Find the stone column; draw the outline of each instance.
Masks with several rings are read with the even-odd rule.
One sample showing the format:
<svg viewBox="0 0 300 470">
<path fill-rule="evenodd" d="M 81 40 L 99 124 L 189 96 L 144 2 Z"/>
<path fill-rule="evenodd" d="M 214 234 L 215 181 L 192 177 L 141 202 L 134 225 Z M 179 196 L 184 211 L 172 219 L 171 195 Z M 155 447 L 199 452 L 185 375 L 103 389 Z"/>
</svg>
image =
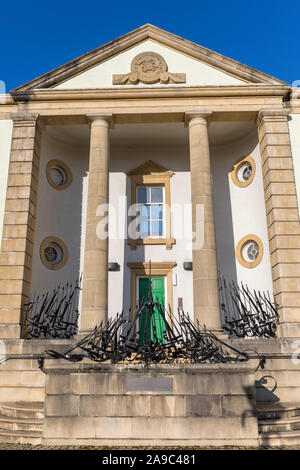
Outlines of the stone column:
<svg viewBox="0 0 300 470">
<path fill-rule="evenodd" d="M 36 212 L 39 168 L 41 128 L 38 113 L 18 113 L 10 115 L 13 122 L 13 128 L 7 188 L 0 260 L 0 338 L 21 338 L 21 327 L 24 323 L 23 313 L 24 306 L 28 301 L 30 289 L 33 247 Z"/>
<path fill-rule="evenodd" d="M 100 239 L 97 235 L 97 226 L 107 214 L 101 215 L 97 215 L 97 208 L 103 204 L 108 204 L 109 194 L 108 182 L 109 180 L 109 159 L 110 155 L 109 144 L 109 130 L 113 122 L 113 118 L 112 114 L 97 114 L 91 113 L 86 115 L 91 127 L 90 138 L 90 152 L 88 186 L 87 212 L 85 250 L 83 281 L 83 290 L 81 320 L 81 332 L 89 331 L 102 321 L 106 321 L 108 314 L 108 236 Z"/>
<path fill-rule="evenodd" d="M 191 187 L 192 213 L 192 227 L 194 233 L 198 232 L 197 235 L 198 242 L 201 241 L 201 227 L 199 218 L 203 212 L 204 234 L 203 246 L 193 246 L 193 283 L 194 317 L 201 325 L 205 324 L 210 329 L 221 332 L 221 327 L 219 301 L 218 278 L 215 235 L 213 207 L 212 187 L 210 163 L 210 158 L 208 134 L 208 126 L 212 113 L 209 111 L 187 112 L 185 116 L 186 123 L 189 127 L 190 157 Z M 197 210 L 202 207 L 204 212 Z"/>
<path fill-rule="evenodd" d="M 258 132 L 262 165 L 267 221 L 273 284 L 275 299 L 279 306 L 280 322 L 279 335 L 285 337 L 300 337 L 300 226 L 292 157 L 287 115 L 287 109 L 261 110 L 256 121 Z"/>
</svg>

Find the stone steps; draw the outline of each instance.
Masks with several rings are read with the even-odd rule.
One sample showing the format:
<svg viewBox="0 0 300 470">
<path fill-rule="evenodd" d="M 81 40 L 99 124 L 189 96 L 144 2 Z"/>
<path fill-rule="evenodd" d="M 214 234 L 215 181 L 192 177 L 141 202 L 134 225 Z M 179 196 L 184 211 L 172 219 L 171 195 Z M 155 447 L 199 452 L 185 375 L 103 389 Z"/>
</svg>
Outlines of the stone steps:
<svg viewBox="0 0 300 470">
<path fill-rule="evenodd" d="M 13 431 L 1 430 L 0 428 L 0 442 L 3 443 L 9 443 L 28 444 L 37 445 L 41 444 L 42 439 L 41 434 L 40 432 L 17 431 Z"/>
<path fill-rule="evenodd" d="M 272 432 L 285 431 L 300 430 L 300 419 L 297 415 L 296 417 L 284 419 L 264 420 L 260 420 L 259 423 L 259 432 Z"/>
<path fill-rule="evenodd" d="M 295 445 L 299 445 L 300 441 L 300 431 L 286 431 L 284 432 L 275 432 L 277 433 L 270 432 L 262 433 L 259 438 L 259 444 L 263 446 L 272 446 Z"/>
<path fill-rule="evenodd" d="M 4 403 L 0 404 L 0 442 L 12 442 L 21 443 L 40 444 L 42 437 L 44 412 L 43 411 L 43 403 L 39 402 L 18 402 L 14 403 Z"/>
<path fill-rule="evenodd" d="M 14 417 L 22 419 L 23 418 L 35 419 L 35 420 L 44 418 L 44 404 L 41 402 L 18 402 L 14 403 L 0 403 L 0 415 L 10 417 Z"/>
<path fill-rule="evenodd" d="M 300 444 L 300 406 L 295 404 L 285 403 L 280 402 L 273 404 L 259 404 L 257 411 L 258 418 L 259 440 L 261 445 L 283 445 Z"/>
</svg>

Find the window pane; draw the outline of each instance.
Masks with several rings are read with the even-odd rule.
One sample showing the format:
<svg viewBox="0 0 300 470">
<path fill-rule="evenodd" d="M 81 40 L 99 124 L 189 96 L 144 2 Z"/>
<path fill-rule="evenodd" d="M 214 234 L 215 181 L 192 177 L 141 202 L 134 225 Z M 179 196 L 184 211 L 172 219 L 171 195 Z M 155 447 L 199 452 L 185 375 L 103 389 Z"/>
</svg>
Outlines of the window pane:
<svg viewBox="0 0 300 470">
<path fill-rule="evenodd" d="M 155 236 L 162 236 L 163 232 L 163 228 L 162 221 L 152 221 L 151 225 L 152 227 L 152 235 Z"/>
<path fill-rule="evenodd" d="M 150 218 L 150 206 L 148 205 L 141 205 L 139 206 L 140 210 L 140 216 L 143 218 L 148 218 L 146 219 Z"/>
<path fill-rule="evenodd" d="M 142 238 L 150 236 L 150 222 L 148 221 L 144 221 L 140 223 L 141 230 L 139 236 Z"/>
<path fill-rule="evenodd" d="M 147 201 L 147 188 L 145 187 L 141 187 L 137 189 L 137 202 L 140 203 L 146 203 Z"/>
<path fill-rule="evenodd" d="M 151 208 L 151 218 L 154 219 L 162 219 L 163 217 L 163 206 L 161 205 L 152 205 Z"/>
<path fill-rule="evenodd" d="M 151 189 L 151 202 L 155 202 L 155 203 L 159 202 L 163 202 L 163 188 L 161 187 L 154 187 L 152 188 Z"/>
</svg>

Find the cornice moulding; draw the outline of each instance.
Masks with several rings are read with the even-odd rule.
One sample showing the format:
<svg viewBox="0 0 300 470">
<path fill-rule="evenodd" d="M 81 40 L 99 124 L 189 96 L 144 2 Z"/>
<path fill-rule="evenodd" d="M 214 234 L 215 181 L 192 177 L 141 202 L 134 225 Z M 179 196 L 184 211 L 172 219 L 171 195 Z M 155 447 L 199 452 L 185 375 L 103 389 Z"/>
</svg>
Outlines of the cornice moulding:
<svg viewBox="0 0 300 470">
<path fill-rule="evenodd" d="M 290 91 L 289 85 L 246 85 L 244 86 L 224 86 L 182 87 L 157 88 L 115 89 L 117 88 L 108 89 L 84 89 L 62 90 L 45 89 L 17 91 L 12 91 L 11 94 L 15 102 L 41 101 L 80 100 L 109 99 L 133 99 L 165 97 L 167 98 L 172 97 L 201 97 L 210 96 L 221 97 L 226 96 L 231 97 L 238 96 L 279 96 L 286 97 Z"/>
</svg>

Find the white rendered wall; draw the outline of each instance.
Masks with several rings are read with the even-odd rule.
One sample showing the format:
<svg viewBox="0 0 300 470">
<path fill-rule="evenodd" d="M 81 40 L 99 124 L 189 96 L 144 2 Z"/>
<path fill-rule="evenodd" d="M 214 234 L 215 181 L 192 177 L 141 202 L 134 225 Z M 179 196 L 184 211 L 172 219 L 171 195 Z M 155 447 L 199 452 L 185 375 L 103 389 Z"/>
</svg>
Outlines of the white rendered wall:
<svg viewBox="0 0 300 470">
<path fill-rule="evenodd" d="M 176 313 L 178 305 L 178 297 L 183 297 L 185 311 L 192 313 L 193 307 L 192 272 L 184 271 L 183 266 L 183 261 L 192 261 L 192 254 L 190 245 L 179 232 L 175 233 L 174 227 L 182 227 L 181 211 L 177 211 L 172 218 L 172 234 L 176 239 L 176 243 L 171 250 L 166 250 L 165 245 L 154 245 L 139 246 L 132 251 L 126 240 L 115 239 L 111 238 L 112 230 L 112 216 L 110 223 L 109 261 L 119 263 L 121 268 L 120 272 L 109 272 L 109 315 L 113 316 L 123 309 L 128 310 L 131 304 L 130 270 L 127 266 L 127 262 L 141 262 L 145 261 L 160 262 L 165 261 L 178 263 L 173 269 L 173 273 L 177 275 L 177 285 L 173 287 L 173 307 Z M 190 204 L 190 180 L 188 147 L 183 145 L 173 146 L 154 146 L 112 147 L 111 152 L 110 193 L 110 202 L 114 207 L 118 206 L 119 198 L 128 195 L 127 208 L 130 203 L 130 180 L 126 173 L 149 160 L 152 160 L 175 172 L 171 179 L 171 204 Z M 191 216 L 189 208 L 185 212 L 185 224 L 187 232 L 191 233 Z M 126 231 L 127 219 L 121 215 L 118 229 L 122 235 Z M 124 215 L 125 203 L 123 199 L 123 211 Z"/>
<path fill-rule="evenodd" d="M 173 287 L 173 309 L 177 311 L 179 297 L 183 298 L 184 310 L 193 313 L 193 273 L 183 269 L 183 261 L 192 261 L 192 253 L 190 241 L 191 229 L 191 212 L 190 208 L 191 196 L 188 142 L 176 145 L 163 143 L 155 139 L 155 133 L 153 139 L 144 143 L 142 139 L 134 141 L 130 144 L 118 145 L 118 139 L 112 139 L 109 181 L 109 195 L 111 207 L 109 224 L 109 261 L 119 263 L 121 270 L 117 272 L 109 272 L 109 316 L 113 316 L 118 312 L 129 309 L 131 302 L 130 270 L 127 266 L 127 262 L 141 262 L 145 261 L 160 262 L 164 261 L 177 263 L 173 271 L 178 280 Z M 218 263 L 219 272 L 227 278 L 247 283 L 251 289 L 272 290 L 272 284 L 260 157 L 256 134 L 254 130 L 249 136 L 224 146 L 211 146 L 211 154 Z M 43 136 L 42 143 L 35 242 L 34 249 L 32 287 L 32 292 L 40 292 L 56 287 L 59 282 L 65 282 L 76 279 L 78 273 L 83 271 L 85 222 L 89 150 L 88 146 L 73 145 L 63 142 L 46 131 Z M 130 202 L 130 180 L 126 173 L 149 160 L 152 160 L 175 172 L 171 179 L 171 204 L 186 208 L 175 212 L 172 217 L 172 235 L 176 240 L 176 244 L 168 251 L 164 245 L 153 245 L 139 246 L 133 251 L 127 243 L 127 213 Z M 40 244 L 44 238 L 52 235 L 58 237 L 65 242 L 69 250 L 69 262 L 58 271 L 49 271 L 41 261 L 39 253 Z M 260 264 L 254 269 L 248 269 L 241 266 L 235 258 L 235 247 L 241 238 L 250 233 L 258 235 L 262 240 L 264 247 L 264 255 Z M 57 191 L 48 184 L 45 171 L 47 162 L 51 159 L 58 159 L 66 163 L 73 172 L 73 184 L 64 191 Z M 230 177 L 230 172 L 234 163 L 244 155 L 251 155 L 256 163 L 256 174 L 252 183 L 246 188 L 240 188 L 234 185 Z M 138 124 L 133 132 L 139 132 Z M 115 224 L 117 234 L 113 236 Z"/>
<path fill-rule="evenodd" d="M 79 273 L 83 271 L 83 263 L 85 223 L 85 218 L 89 149 L 85 147 L 80 147 L 65 143 L 50 135 L 46 128 L 42 138 L 39 179 L 37 213 L 34 248 L 31 293 L 40 293 L 57 287 L 59 283 L 74 282 L 78 277 Z M 69 254 L 68 262 L 61 269 L 54 271 L 50 270 L 42 263 L 39 252 L 41 243 L 47 236 L 55 236 L 62 240 L 67 246 Z M 53 159 L 60 160 L 70 168 L 73 177 L 72 184 L 64 190 L 60 191 L 51 187 L 46 178 L 46 166 L 48 161 Z"/>
<path fill-rule="evenodd" d="M 267 226 L 260 155 L 256 132 L 254 131 L 249 136 L 227 145 L 212 147 L 211 151 L 212 159 L 214 202 L 218 265 L 220 274 L 227 278 L 247 284 L 251 289 L 269 290 L 272 294 L 272 283 Z M 239 240 L 249 234 L 255 234 L 262 240 L 264 251 L 262 260 L 257 267 L 250 269 L 242 266 L 235 257 L 235 248 Z M 237 160 L 249 154 L 254 160 L 256 165 L 256 173 L 253 181 L 249 186 L 241 188 L 234 184 L 231 179 L 230 172 Z"/>
<path fill-rule="evenodd" d="M 300 114 L 294 114 L 288 116 L 288 120 L 291 143 L 295 179 L 296 189 L 298 204 L 298 210 L 300 205 Z"/>
<path fill-rule="evenodd" d="M 186 73 L 186 86 L 221 85 L 243 85 L 245 82 L 236 78 L 202 62 L 187 56 L 148 39 L 142 43 L 126 51 L 121 53 L 110 59 L 52 88 L 61 89 L 103 88 L 117 88 L 112 85 L 112 78 L 113 74 L 126 74 L 130 72 L 130 63 L 137 54 L 147 51 L 152 51 L 161 54 L 166 61 L 169 73 Z M 143 88 L 148 87 L 152 88 L 172 86 L 174 87 L 183 86 L 183 84 L 164 85 L 159 83 L 151 85 L 147 85 L 140 83 L 136 85 L 125 85 L 125 88 Z"/>
<path fill-rule="evenodd" d="M 9 168 L 9 164 L 11 145 L 12 134 L 13 122 L 12 120 L 0 120 L 0 248 L 1 250 L 1 245 L 3 225 L 3 221 L 5 208 L 5 204 L 7 185 L 8 172 Z"/>
</svg>

